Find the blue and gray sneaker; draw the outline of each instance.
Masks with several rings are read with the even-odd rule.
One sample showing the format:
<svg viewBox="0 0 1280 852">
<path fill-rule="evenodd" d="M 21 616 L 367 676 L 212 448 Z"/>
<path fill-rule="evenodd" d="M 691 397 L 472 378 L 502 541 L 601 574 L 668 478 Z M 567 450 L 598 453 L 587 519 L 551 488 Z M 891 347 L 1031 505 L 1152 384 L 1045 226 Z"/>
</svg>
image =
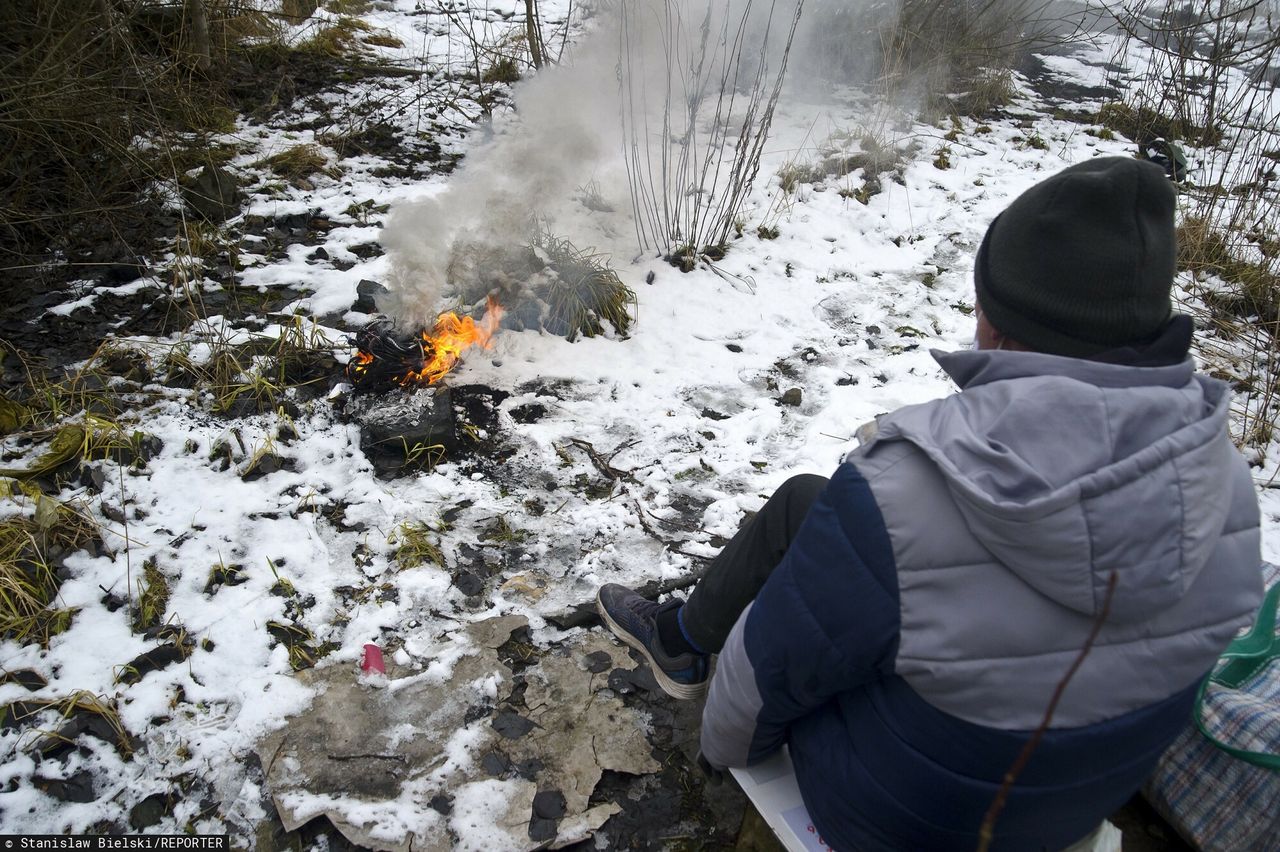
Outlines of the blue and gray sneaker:
<svg viewBox="0 0 1280 852">
<path fill-rule="evenodd" d="M 674 599 L 663 604 L 647 600 L 629 588 L 616 584 L 605 584 L 599 591 L 597 597 L 597 610 L 611 631 L 620 639 L 644 655 L 658 683 L 667 694 L 678 699 L 695 699 L 704 695 L 708 688 L 709 674 L 709 657 L 703 654 L 685 653 L 672 657 L 664 651 L 658 634 L 656 616 L 658 612 L 682 605 L 681 601 Z"/>
</svg>

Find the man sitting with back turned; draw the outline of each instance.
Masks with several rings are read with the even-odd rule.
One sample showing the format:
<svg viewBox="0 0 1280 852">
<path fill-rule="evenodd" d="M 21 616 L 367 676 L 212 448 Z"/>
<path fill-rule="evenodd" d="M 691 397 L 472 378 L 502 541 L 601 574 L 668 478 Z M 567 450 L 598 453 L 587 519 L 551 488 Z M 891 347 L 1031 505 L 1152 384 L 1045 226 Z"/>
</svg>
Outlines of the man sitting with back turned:
<svg viewBox="0 0 1280 852">
<path fill-rule="evenodd" d="M 710 654 L 720 654 L 703 717 L 701 751 L 713 767 L 745 766 L 788 744 L 803 798 L 822 837 L 838 850 L 973 850 L 985 812 L 1097 621 L 1101 632 L 1058 703 L 1052 724 L 1014 785 L 995 830 L 993 849 L 1062 849 L 1083 838 L 1135 791 L 1189 717 L 1197 684 L 1261 600 L 1259 510 L 1248 467 L 1229 441 L 1227 385 L 1193 371 L 1190 318 L 1172 313 L 1170 294 L 1175 268 L 1174 192 L 1158 166 L 1122 158 L 1100 158 L 1068 168 L 1027 191 L 991 224 L 976 259 L 977 350 L 934 355 L 962 392 L 883 415 L 869 439 L 827 479 L 802 475 L 786 482 L 715 559 L 687 601 L 650 602 L 620 585 L 601 587 L 597 606 L 612 632 L 644 654 L 665 691 L 679 698 L 697 698 L 707 690 Z"/>
</svg>

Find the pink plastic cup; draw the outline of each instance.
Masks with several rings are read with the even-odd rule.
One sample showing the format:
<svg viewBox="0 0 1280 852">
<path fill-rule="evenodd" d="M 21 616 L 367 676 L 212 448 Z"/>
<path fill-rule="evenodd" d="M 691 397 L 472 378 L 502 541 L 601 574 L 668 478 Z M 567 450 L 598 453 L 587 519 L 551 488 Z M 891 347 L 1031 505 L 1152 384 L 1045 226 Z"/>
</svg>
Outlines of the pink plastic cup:
<svg viewBox="0 0 1280 852">
<path fill-rule="evenodd" d="M 360 669 L 364 672 L 370 674 L 374 673 L 385 674 L 385 666 L 382 652 L 379 646 L 372 643 L 364 644 L 364 651 L 360 665 Z"/>
</svg>

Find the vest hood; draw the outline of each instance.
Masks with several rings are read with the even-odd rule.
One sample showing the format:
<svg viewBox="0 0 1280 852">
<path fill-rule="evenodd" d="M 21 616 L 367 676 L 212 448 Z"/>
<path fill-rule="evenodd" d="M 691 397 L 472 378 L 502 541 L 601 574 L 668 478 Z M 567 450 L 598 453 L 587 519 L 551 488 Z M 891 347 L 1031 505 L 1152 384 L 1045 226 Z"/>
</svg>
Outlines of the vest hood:
<svg viewBox="0 0 1280 852">
<path fill-rule="evenodd" d="M 1206 563 L 1223 530 L 1230 506 L 1231 480 L 1221 472 L 1231 469 L 1235 452 L 1227 435 L 1228 389 L 1224 383 L 1195 373 L 1191 360 L 1172 366 L 1138 368 L 1035 353 L 984 350 L 932 354 L 963 390 L 940 403 L 904 407 L 880 419 L 875 442 L 903 440 L 913 443 L 938 466 L 974 537 L 1025 583 L 1069 609 L 1093 616 L 1102 608 L 1111 572 L 1118 576 L 1109 618 L 1118 623 L 1144 619 L 1180 600 Z"/>
</svg>

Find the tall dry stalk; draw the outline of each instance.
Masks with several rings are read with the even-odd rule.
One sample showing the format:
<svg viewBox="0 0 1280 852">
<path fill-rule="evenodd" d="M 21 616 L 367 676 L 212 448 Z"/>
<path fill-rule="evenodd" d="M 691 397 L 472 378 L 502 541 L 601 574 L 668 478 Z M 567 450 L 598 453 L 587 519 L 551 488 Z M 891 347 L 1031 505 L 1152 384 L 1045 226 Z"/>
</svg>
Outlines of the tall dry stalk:
<svg viewBox="0 0 1280 852">
<path fill-rule="evenodd" d="M 620 5 L 620 76 L 624 154 L 639 245 L 645 250 L 654 249 L 674 259 L 686 271 L 701 258 L 721 256 L 738 213 L 758 173 L 759 161 L 781 90 L 787 63 L 804 0 L 744 0 L 726 9 L 711 1 L 698 19 L 686 17 L 690 4 L 669 0 Z"/>
</svg>

